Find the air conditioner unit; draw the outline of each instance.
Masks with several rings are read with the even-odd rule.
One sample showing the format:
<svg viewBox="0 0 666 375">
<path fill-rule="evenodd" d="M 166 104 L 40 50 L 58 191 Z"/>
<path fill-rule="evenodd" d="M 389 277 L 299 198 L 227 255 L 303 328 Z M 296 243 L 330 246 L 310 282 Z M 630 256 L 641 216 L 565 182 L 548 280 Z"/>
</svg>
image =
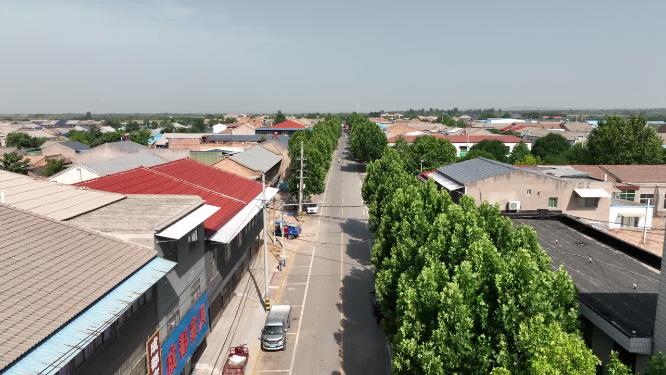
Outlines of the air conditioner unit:
<svg viewBox="0 0 666 375">
<path fill-rule="evenodd" d="M 520 209 L 520 201 L 509 201 L 508 204 L 508 210 L 511 211 L 519 211 Z"/>
</svg>

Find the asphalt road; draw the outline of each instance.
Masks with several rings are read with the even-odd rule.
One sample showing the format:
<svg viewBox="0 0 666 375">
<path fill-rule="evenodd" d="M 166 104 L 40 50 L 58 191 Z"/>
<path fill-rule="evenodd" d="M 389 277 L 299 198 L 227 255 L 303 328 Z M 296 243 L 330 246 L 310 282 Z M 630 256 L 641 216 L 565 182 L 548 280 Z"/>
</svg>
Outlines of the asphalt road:
<svg viewBox="0 0 666 375">
<path fill-rule="evenodd" d="M 288 243 L 288 274 L 274 303 L 287 303 L 292 305 L 292 328 L 289 333 L 287 350 L 280 352 L 265 352 L 261 354 L 254 372 L 258 374 L 268 373 L 301 374 L 386 374 L 390 372 L 389 356 L 386 339 L 373 316 L 370 293 L 373 289 L 373 279 L 370 264 L 370 234 L 367 228 L 367 209 L 363 206 L 360 191 L 362 180 L 362 166 L 344 156 L 348 153 L 346 139 L 342 138 L 329 172 L 326 191 L 322 198 L 322 206 L 318 215 L 312 215 L 306 221 L 301 238 Z M 342 160 L 337 162 L 338 154 Z"/>
</svg>

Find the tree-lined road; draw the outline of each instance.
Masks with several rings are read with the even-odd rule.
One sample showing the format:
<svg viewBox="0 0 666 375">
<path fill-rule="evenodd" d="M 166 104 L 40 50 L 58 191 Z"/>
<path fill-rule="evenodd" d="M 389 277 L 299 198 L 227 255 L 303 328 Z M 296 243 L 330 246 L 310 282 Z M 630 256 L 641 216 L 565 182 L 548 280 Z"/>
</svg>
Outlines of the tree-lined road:
<svg viewBox="0 0 666 375">
<path fill-rule="evenodd" d="M 292 328 L 289 333 L 288 346 L 284 352 L 261 353 L 254 373 L 327 374 L 386 374 L 390 372 L 389 356 L 386 340 L 373 315 L 370 293 L 373 289 L 373 274 L 370 268 L 370 234 L 366 227 L 367 211 L 363 205 L 360 192 L 362 180 L 361 171 L 362 166 L 346 158 L 348 152 L 346 139 L 342 138 L 334 155 L 319 215 L 308 217 L 301 239 L 288 242 L 289 257 L 287 275 L 275 302 L 292 304 Z M 342 162 L 336 162 L 339 155 Z"/>
</svg>

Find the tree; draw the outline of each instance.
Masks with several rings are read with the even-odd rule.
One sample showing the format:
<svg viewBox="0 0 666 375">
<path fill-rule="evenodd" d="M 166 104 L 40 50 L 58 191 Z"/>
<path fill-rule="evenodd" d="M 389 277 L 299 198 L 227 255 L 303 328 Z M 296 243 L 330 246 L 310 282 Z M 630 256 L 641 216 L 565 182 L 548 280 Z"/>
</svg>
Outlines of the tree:
<svg viewBox="0 0 666 375">
<path fill-rule="evenodd" d="M 2 158 L 0 160 L 0 169 L 2 169 L 11 172 L 23 174 L 27 174 L 30 163 L 29 160 L 24 158 L 20 155 L 14 152 L 4 153 Z"/>
<path fill-rule="evenodd" d="M 631 375 L 632 371 L 624 364 L 620 360 L 616 351 L 611 351 L 610 358 L 609 362 L 606 365 L 606 375 Z"/>
<path fill-rule="evenodd" d="M 519 164 L 518 161 L 523 161 L 529 156 L 531 156 L 531 153 L 529 149 L 525 143 L 521 141 L 516 145 L 513 148 L 510 155 L 510 162 L 513 164 Z"/>
<path fill-rule="evenodd" d="M 430 170 L 452 162 L 456 159 L 456 148 L 447 140 L 428 135 L 415 138 L 417 139 L 410 145 L 403 141 L 400 145 L 395 146 L 402 158 L 408 171 L 413 174 L 417 174 L 425 170 Z"/>
<path fill-rule="evenodd" d="M 274 119 L 273 123 L 276 124 L 280 123 L 281 122 L 286 121 L 286 116 L 280 111 L 282 110 L 278 110 L 275 116 L 274 115 Z"/>
<path fill-rule="evenodd" d="M 509 152 L 509 147 L 505 145 L 499 140 L 484 140 L 470 147 L 470 152 L 475 150 L 484 151 L 491 155 L 492 155 L 492 159 L 502 162 L 508 162 L 509 160 L 507 156 Z"/>
<path fill-rule="evenodd" d="M 6 137 L 6 145 L 10 147 L 14 147 L 22 149 L 25 148 L 38 148 L 47 140 L 44 138 L 33 137 L 25 133 L 19 132 L 9 132 Z"/>
<path fill-rule="evenodd" d="M 659 352 L 652 355 L 649 361 L 645 370 L 645 375 L 661 375 L 666 374 L 666 357 L 663 353 Z"/>
<path fill-rule="evenodd" d="M 512 164 L 519 165 L 529 165 L 531 166 L 541 164 L 541 160 L 537 157 L 536 157 L 531 154 L 529 154 L 524 157 L 521 159 L 517 160 Z"/>
<path fill-rule="evenodd" d="M 88 120 L 92 119 L 92 115 L 90 111 L 88 111 L 87 113 L 86 111 L 85 119 L 89 119 Z"/>
<path fill-rule="evenodd" d="M 516 227 L 494 206 L 484 203 L 479 206 L 469 197 L 463 196 L 456 205 L 446 192 L 438 189 L 433 182 L 422 183 L 400 171 L 402 160 L 396 150 L 388 149 L 383 153 L 382 158 L 370 164 L 362 192 L 365 201 L 377 206 L 370 216 L 377 223 L 371 228 L 374 240 L 371 261 L 375 268 L 375 290 L 383 319 L 383 325 L 393 345 L 392 365 L 396 374 L 448 373 L 537 374 L 594 374 L 597 360 L 585 345 L 577 328 L 577 307 L 575 287 L 563 268 L 551 271 L 551 260 L 542 248 L 533 229 L 524 226 Z"/>
<path fill-rule="evenodd" d="M 130 140 L 136 143 L 142 144 L 143 145 L 147 145 L 149 140 L 151 136 L 151 132 L 146 129 L 140 129 L 140 130 L 130 133 L 129 136 Z"/>
<path fill-rule="evenodd" d="M 561 135 L 554 133 L 549 133 L 549 134 L 535 141 L 532 147 L 532 154 L 538 157 L 547 163 L 559 164 L 559 161 L 566 163 L 566 157 L 565 153 L 569 150 L 571 146 L 568 140 Z"/>
<path fill-rule="evenodd" d="M 51 176 L 63 170 L 64 168 L 64 163 L 62 159 L 49 159 L 45 168 L 44 173 L 47 176 Z"/>
<path fill-rule="evenodd" d="M 352 154 L 355 158 L 365 162 L 369 162 L 381 157 L 383 151 L 386 146 L 387 142 L 385 135 L 378 125 L 370 121 L 366 118 L 361 118 L 350 123 L 351 127 L 351 150 Z"/>
<path fill-rule="evenodd" d="M 478 157 L 482 157 L 493 160 L 495 159 L 495 156 L 489 152 L 484 150 L 476 149 L 470 149 L 464 156 L 461 160 L 470 160 Z"/>
<path fill-rule="evenodd" d="M 589 151 L 584 144 L 580 143 L 575 143 L 566 153 L 566 160 L 571 164 L 590 164 L 590 156 Z"/>
<path fill-rule="evenodd" d="M 605 123 L 601 124 L 590 133 L 586 144 L 591 162 L 595 164 L 658 164 L 664 162 L 662 145 L 662 141 L 653 128 L 647 125 L 646 120 L 641 117 L 634 117 L 627 120 L 618 116 L 610 116 Z"/>
</svg>

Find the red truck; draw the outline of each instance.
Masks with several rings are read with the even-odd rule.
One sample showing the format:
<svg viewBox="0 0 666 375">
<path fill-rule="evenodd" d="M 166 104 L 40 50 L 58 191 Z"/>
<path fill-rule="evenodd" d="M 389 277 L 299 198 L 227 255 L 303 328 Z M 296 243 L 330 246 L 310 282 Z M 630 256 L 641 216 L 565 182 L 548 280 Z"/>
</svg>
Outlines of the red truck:
<svg viewBox="0 0 666 375">
<path fill-rule="evenodd" d="M 248 363 L 249 359 L 249 349 L 246 344 L 241 346 L 231 347 L 226 362 L 223 368 L 222 375 L 241 375 L 245 374 L 245 369 Z"/>
</svg>

